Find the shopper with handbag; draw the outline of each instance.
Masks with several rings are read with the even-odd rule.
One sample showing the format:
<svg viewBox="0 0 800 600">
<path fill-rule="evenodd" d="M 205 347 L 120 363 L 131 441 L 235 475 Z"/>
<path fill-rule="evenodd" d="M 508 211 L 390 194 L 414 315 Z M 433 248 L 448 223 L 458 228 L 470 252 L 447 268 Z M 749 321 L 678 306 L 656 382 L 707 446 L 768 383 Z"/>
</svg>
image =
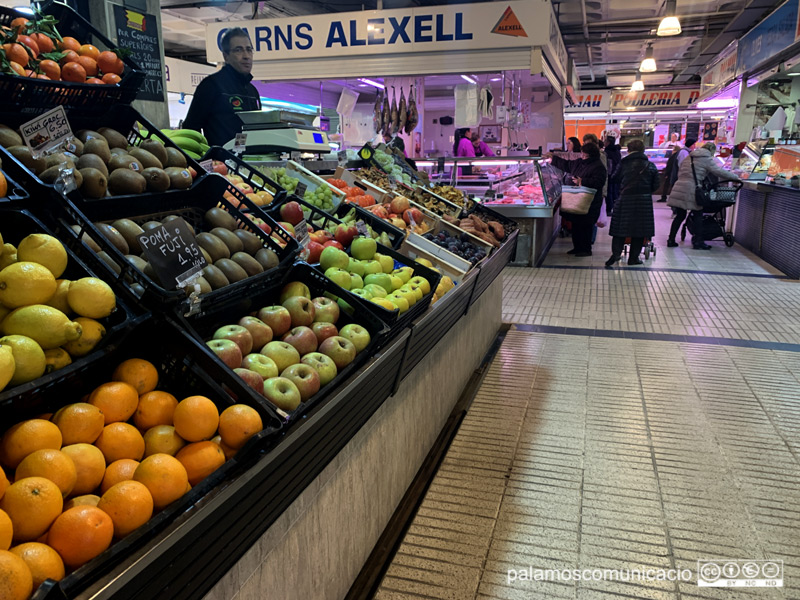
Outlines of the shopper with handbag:
<svg viewBox="0 0 800 600">
<path fill-rule="evenodd" d="M 736 175 L 722 168 L 714 157 L 717 148 L 713 142 L 709 142 L 689 153 L 688 159 L 684 159 L 680 165 L 678 177 L 673 187 L 667 203 L 676 210 L 672 223 L 667 245 L 672 248 L 678 246 L 675 237 L 688 212 L 692 223 L 692 245 L 694 249 L 708 250 L 712 247 L 706 244 L 703 235 L 703 206 L 697 201 L 703 199 L 704 189 L 704 183 L 707 177 L 716 176 L 719 180 L 741 182 Z"/>
<path fill-rule="evenodd" d="M 551 158 L 553 166 L 571 174 L 575 181 L 576 185 L 594 189 L 594 195 L 585 214 L 581 214 L 566 212 L 562 206 L 561 216 L 572 223 L 572 230 L 573 249 L 567 253 L 580 257 L 587 257 L 592 255 L 592 230 L 599 217 L 603 201 L 603 188 L 607 180 L 607 171 L 600 160 L 600 148 L 594 142 L 587 142 L 581 148 L 582 158 L 574 160 L 570 160 L 549 154 L 545 156 Z"/>
<path fill-rule="evenodd" d="M 620 166 L 612 180 L 620 186 L 620 194 L 613 211 L 609 232 L 612 237 L 612 256 L 604 263 L 608 269 L 621 259 L 625 239 L 630 237 L 630 249 L 628 265 L 636 265 L 643 264 L 639 257 L 646 238 L 652 238 L 655 233 L 655 227 L 652 195 L 659 185 L 659 177 L 658 168 L 646 157 L 644 143 L 640 140 L 633 140 L 627 144 L 628 155 L 621 159 Z"/>
</svg>

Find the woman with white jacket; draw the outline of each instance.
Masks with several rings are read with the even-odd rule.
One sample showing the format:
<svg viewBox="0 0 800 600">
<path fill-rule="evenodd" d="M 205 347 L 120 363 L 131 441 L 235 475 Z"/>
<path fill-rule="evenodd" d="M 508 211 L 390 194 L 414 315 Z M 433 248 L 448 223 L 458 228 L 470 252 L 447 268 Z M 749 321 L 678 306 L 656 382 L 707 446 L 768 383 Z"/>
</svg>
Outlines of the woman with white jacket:
<svg viewBox="0 0 800 600">
<path fill-rule="evenodd" d="M 687 211 L 691 211 L 692 227 L 693 232 L 692 239 L 693 248 L 707 250 L 712 247 L 705 243 L 703 236 L 703 216 L 702 208 L 696 203 L 695 194 L 696 185 L 702 184 L 707 175 L 712 174 L 721 180 L 741 181 L 736 175 L 722 168 L 714 157 L 717 148 L 713 142 L 709 142 L 689 153 L 688 157 L 681 162 L 677 179 L 672 188 L 667 204 L 675 209 L 675 214 L 671 227 L 667 247 L 674 247 L 678 245 L 674 238 L 687 215 Z"/>
</svg>

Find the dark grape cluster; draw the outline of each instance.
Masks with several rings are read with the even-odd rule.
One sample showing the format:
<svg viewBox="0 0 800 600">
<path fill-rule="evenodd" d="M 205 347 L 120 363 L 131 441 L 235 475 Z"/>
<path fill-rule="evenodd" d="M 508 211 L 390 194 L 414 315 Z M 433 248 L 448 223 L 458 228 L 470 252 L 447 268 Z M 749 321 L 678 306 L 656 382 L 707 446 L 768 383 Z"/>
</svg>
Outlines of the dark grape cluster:
<svg viewBox="0 0 800 600">
<path fill-rule="evenodd" d="M 444 231 L 442 231 L 437 234 L 430 232 L 426 233 L 423 237 L 435 243 L 439 246 L 464 259 L 474 265 L 487 256 L 485 250 L 476 246 L 469 241 L 466 234 L 462 234 L 461 237 L 453 236 Z"/>
</svg>

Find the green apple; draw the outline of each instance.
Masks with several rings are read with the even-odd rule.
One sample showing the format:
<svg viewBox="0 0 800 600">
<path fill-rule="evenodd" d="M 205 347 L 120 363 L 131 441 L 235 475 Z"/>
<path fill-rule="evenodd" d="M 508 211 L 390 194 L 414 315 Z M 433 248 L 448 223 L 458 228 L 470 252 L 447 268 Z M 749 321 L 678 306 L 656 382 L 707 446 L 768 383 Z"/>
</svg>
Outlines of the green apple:
<svg viewBox="0 0 800 600">
<path fill-rule="evenodd" d="M 298 281 L 288 283 L 284 286 L 279 297 L 280 305 L 288 298 L 296 296 L 302 296 L 310 299 L 311 296 L 309 288 L 303 283 Z"/>
<path fill-rule="evenodd" d="M 406 290 L 410 291 L 415 294 L 416 301 L 420 301 L 423 296 L 422 289 L 417 285 L 409 283 L 402 286 L 401 290 Z"/>
<path fill-rule="evenodd" d="M 345 269 L 349 266 L 350 258 L 345 252 L 334 247 L 330 246 L 323 250 L 320 256 L 320 262 L 321 268 L 325 271 L 331 268 Z"/>
<path fill-rule="evenodd" d="M 394 266 L 394 259 L 388 256 L 378 253 L 374 253 L 374 260 L 377 260 L 381 264 L 383 273 L 388 274 L 392 273 Z"/>
<path fill-rule="evenodd" d="M 325 277 L 329 279 L 344 289 L 349 290 L 351 286 L 351 275 L 346 271 L 340 268 L 332 267 L 327 269 L 324 273 Z"/>
<path fill-rule="evenodd" d="M 364 283 L 367 285 L 372 284 L 376 284 L 380 286 L 389 293 L 393 290 L 391 279 L 389 275 L 382 273 L 377 274 L 373 274 L 367 275 L 364 279 Z"/>
<path fill-rule="evenodd" d="M 351 274 L 355 274 L 361 277 L 365 277 L 365 267 L 363 262 L 350 258 L 349 263 L 347 269 Z"/>
<path fill-rule="evenodd" d="M 371 260 L 375 255 L 377 248 L 377 244 L 374 239 L 366 237 L 358 237 L 353 240 L 351 244 L 350 251 L 352 257 L 358 260 Z"/>
<path fill-rule="evenodd" d="M 390 279 L 392 283 L 392 291 L 399 289 L 404 283 L 400 277 L 394 275 L 390 275 Z"/>
<path fill-rule="evenodd" d="M 382 273 L 383 269 L 381 263 L 375 260 L 370 260 L 363 263 L 364 265 L 365 275 L 376 274 Z"/>
<path fill-rule="evenodd" d="M 364 287 L 364 283 L 362 277 L 356 274 L 350 274 L 351 278 L 351 283 L 350 290 L 356 289 Z"/>
<path fill-rule="evenodd" d="M 337 303 L 342 311 L 351 316 L 354 312 L 354 308 L 342 298 L 337 299 Z"/>
<path fill-rule="evenodd" d="M 383 298 L 387 296 L 388 292 L 383 287 L 373 283 L 372 283 L 365 286 L 364 290 L 370 293 L 372 297 L 378 297 Z"/>
<path fill-rule="evenodd" d="M 367 300 L 371 300 L 374 296 L 371 292 L 365 289 L 354 289 L 356 290 L 351 290 L 352 293 L 361 297 Z"/>
<path fill-rule="evenodd" d="M 423 277 L 419 276 L 415 276 L 410 279 L 407 283 L 417 285 L 422 288 L 423 294 L 427 294 L 431 291 L 431 287 L 429 282 Z"/>
<path fill-rule="evenodd" d="M 370 342 L 371 338 L 368 330 L 362 326 L 354 323 L 343 326 L 339 333 L 340 336 L 351 341 L 355 347 L 357 352 L 360 352 L 364 350 Z"/>
<path fill-rule="evenodd" d="M 393 271 L 392 274 L 400 278 L 404 284 L 409 282 L 413 275 L 413 270 L 411 267 L 405 266 L 400 268 Z"/>
<path fill-rule="evenodd" d="M 408 303 L 410 307 L 416 304 L 417 299 L 416 298 L 416 294 L 412 291 L 404 287 L 403 287 L 393 293 L 396 295 L 400 296 L 405 299 Z"/>
<path fill-rule="evenodd" d="M 386 296 L 386 299 L 393 303 L 399 310 L 399 313 L 402 314 L 409 309 L 409 304 L 407 300 L 403 297 L 395 293 Z"/>
</svg>

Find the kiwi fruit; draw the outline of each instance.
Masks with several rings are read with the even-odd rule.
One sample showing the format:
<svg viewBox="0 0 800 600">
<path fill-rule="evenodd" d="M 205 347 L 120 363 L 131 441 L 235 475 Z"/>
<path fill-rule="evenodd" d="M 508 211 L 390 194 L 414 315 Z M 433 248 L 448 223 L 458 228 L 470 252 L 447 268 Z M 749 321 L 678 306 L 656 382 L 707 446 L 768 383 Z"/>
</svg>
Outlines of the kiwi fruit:
<svg viewBox="0 0 800 600">
<path fill-rule="evenodd" d="M 42 158 L 34 158 L 30 149 L 26 146 L 16 145 L 7 148 L 8 152 L 28 169 L 37 175 L 47 169 L 46 159 Z"/>
<path fill-rule="evenodd" d="M 96 131 L 92 130 L 81 130 L 76 133 L 76 138 L 85 145 L 88 140 L 93 139 L 105 139 L 101 134 Z"/>
<path fill-rule="evenodd" d="M 187 167 L 188 165 L 185 155 L 181 151 L 176 148 L 170 147 L 165 147 L 167 157 L 165 165 L 168 167 L 177 167 L 182 169 Z"/>
<path fill-rule="evenodd" d="M 280 263 L 278 256 L 273 250 L 266 248 L 262 248 L 256 253 L 255 258 L 262 266 L 265 271 L 276 267 Z"/>
<path fill-rule="evenodd" d="M 237 252 L 232 255 L 231 260 L 232 260 L 244 269 L 248 276 L 253 276 L 263 272 L 265 270 L 260 263 L 252 256 L 243 252 Z"/>
<path fill-rule="evenodd" d="M 97 253 L 98 257 L 102 259 L 112 270 L 116 275 L 120 274 L 122 270 L 120 265 L 118 265 L 105 251 L 101 251 Z"/>
<path fill-rule="evenodd" d="M 162 142 L 152 138 L 141 141 L 140 148 L 146 151 L 153 155 L 161 164 L 161 168 L 168 166 L 168 155 L 165 147 Z"/>
<path fill-rule="evenodd" d="M 92 199 L 99 199 L 106 196 L 108 185 L 107 177 L 100 171 L 94 168 L 80 169 L 80 173 L 83 179 L 83 182 L 80 188 L 82 194 L 86 197 Z"/>
<path fill-rule="evenodd" d="M 54 184 L 59 177 L 62 171 L 63 165 L 56 165 L 48 168 L 46 170 L 39 174 L 39 178 L 46 184 Z"/>
<path fill-rule="evenodd" d="M 205 232 L 196 235 L 196 241 L 202 248 L 206 250 L 212 259 L 211 263 L 216 263 L 219 259 L 226 258 L 230 258 L 230 251 L 226 244 L 219 238 L 212 234 Z"/>
<path fill-rule="evenodd" d="M 101 252 L 101 248 L 88 234 L 84 233 L 81 237 L 81 241 L 86 245 L 93 251 L 97 253 Z M 71 227 L 76 234 L 80 234 L 82 228 L 78 225 L 72 225 Z"/>
<path fill-rule="evenodd" d="M 66 164 L 70 166 L 75 166 L 75 162 L 65 154 L 59 152 L 46 156 L 45 159 L 46 167 L 49 168 L 58 165 L 62 164 Z"/>
<path fill-rule="evenodd" d="M 200 247 L 201 253 L 202 253 L 204 258 L 208 264 L 213 264 L 213 260 L 212 260 L 210 255 L 209 254 L 204 248 Z"/>
<path fill-rule="evenodd" d="M 233 233 L 240 239 L 243 245 L 243 251 L 253 256 L 263 247 L 262 241 L 258 236 L 251 232 L 243 229 L 236 229 Z"/>
<path fill-rule="evenodd" d="M 0 124 L 0 146 L 7 148 L 14 146 L 20 146 L 24 143 L 20 135 L 10 127 Z"/>
<path fill-rule="evenodd" d="M 92 138 L 85 144 L 82 156 L 88 154 L 94 154 L 100 157 L 107 165 L 111 158 L 111 153 L 108 144 L 104 138 Z"/>
<path fill-rule="evenodd" d="M 77 165 L 78 169 L 85 169 L 90 168 L 98 170 L 107 178 L 109 174 L 109 170 L 106 164 L 101 157 L 95 154 L 83 154 L 78 160 Z"/>
<path fill-rule="evenodd" d="M 120 155 L 127 155 L 129 156 L 127 149 L 119 148 L 111 148 L 110 151 L 112 157 Z"/>
<path fill-rule="evenodd" d="M 245 279 L 248 277 L 248 273 L 238 264 L 232 260 L 227 258 L 223 258 L 215 261 L 214 265 L 225 275 L 229 282 L 234 283 Z"/>
<path fill-rule="evenodd" d="M 132 156 L 126 153 L 119 153 L 112 156 L 108 164 L 108 169 L 113 172 L 118 169 L 126 169 L 141 173 L 144 168 L 140 162 Z"/>
<path fill-rule="evenodd" d="M 211 264 L 210 264 L 202 269 L 203 276 L 209 284 L 213 291 L 215 290 L 228 285 L 230 282 L 222 271 L 217 267 Z"/>
<path fill-rule="evenodd" d="M 75 181 L 77 189 L 78 188 L 79 189 L 82 187 L 83 183 L 83 176 L 80 171 L 76 168 L 73 168 L 73 177 Z"/>
<path fill-rule="evenodd" d="M 162 223 L 158 221 L 153 220 L 144 223 L 141 226 L 144 231 L 148 231 L 154 229 L 162 227 Z"/>
<path fill-rule="evenodd" d="M 107 240 L 113 244 L 121 253 L 125 255 L 130 254 L 129 246 L 126 240 L 116 228 L 106 223 L 95 223 L 96 226 Z"/>
<path fill-rule="evenodd" d="M 110 174 L 108 178 L 108 188 L 112 195 L 118 196 L 123 195 L 140 194 L 145 192 L 147 183 L 145 179 L 141 174 L 129 169 L 117 169 Z"/>
<path fill-rule="evenodd" d="M 160 285 L 161 285 L 161 281 L 150 263 L 148 262 L 142 272 L 152 280 Z"/>
<path fill-rule="evenodd" d="M 144 233 L 144 230 L 138 225 L 130 219 L 120 219 L 113 222 L 112 225 L 122 236 L 128 244 L 131 253 L 141 254 L 142 250 L 139 241 L 138 236 Z"/>
<path fill-rule="evenodd" d="M 221 227 L 218 227 L 211 230 L 210 233 L 216 236 L 224 242 L 229 249 L 231 254 L 243 251 L 243 244 L 235 234 L 229 230 Z"/>
<path fill-rule="evenodd" d="M 146 178 L 147 190 L 149 192 L 163 192 L 170 188 L 170 180 L 169 178 L 164 170 L 156 167 L 148 167 L 143 170 L 142 175 Z"/>
<path fill-rule="evenodd" d="M 141 298 L 145 293 L 145 289 L 140 283 L 135 282 L 130 284 L 130 288 L 137 298 Z"/>
<path fill-rule="evenodd" d="M 84 150 L 84 143 L 79 139 L 73 136 L 67 143 L 65 147 L 68 152 L 80 157 Z"/>
<path fill-rule="evenodd" d="M 162 219 L 162 223 L 166 225 L 170 222 L 176 219 L 183 218 L 177 215 L 168 215 Z M 192 225 L 188 222 L 185 223 L 187 227 L 193 235 L 197 235 Z"/>
<path fill-rule="evenodd" d="M 168 167 L 164 170 L 170 179 L 170 187 L 174 189 L 187 189 L 191 187 L 192 183 L 192 176 L 186 168 L 172 167 Z"/>
<path fill-rule="evenodd" d="M 200 286 L 200 294 L 210 293 L 212 290 L 211 286 L 205 278 L 201 276 L 195 280 L 195 284 Z M 185 289 L 187 296 L 191 295 L 191 293 L 195 291 L 194 286 L 187 286 Z"/>
<path fill-rule="evenodd" d="M 217 228 L 220 227 L 232 231 L 236 230 L 236 219 L 228 212 L 218 207 L 213 207 L 206 212 L 204 216 L 205 221 L 213 228 Z"/>
<path fill-rule="evenodd" d="M 146 168 L 154 167 L 159 168 L 163 168 L 163 164 L 151 153 L 141 148 L 132 148 L 129 152 L 129 154 L 138 160 Z"/>
<path fill-rule="evenodd" d="M 126 255 L 125 257 L 137 270 L 144 271 L 148 264 L 148 262 L 140 257 L 135 255 Z"/>
<path fill-rule="evenodd" d="M 120 148 L 124 149 L 127 148 L 128 140 L 119 132 L 111 128 L 104 128 L 99 128 L 98 133 L 107 141 L 109 148 Z"/>
</svg>

